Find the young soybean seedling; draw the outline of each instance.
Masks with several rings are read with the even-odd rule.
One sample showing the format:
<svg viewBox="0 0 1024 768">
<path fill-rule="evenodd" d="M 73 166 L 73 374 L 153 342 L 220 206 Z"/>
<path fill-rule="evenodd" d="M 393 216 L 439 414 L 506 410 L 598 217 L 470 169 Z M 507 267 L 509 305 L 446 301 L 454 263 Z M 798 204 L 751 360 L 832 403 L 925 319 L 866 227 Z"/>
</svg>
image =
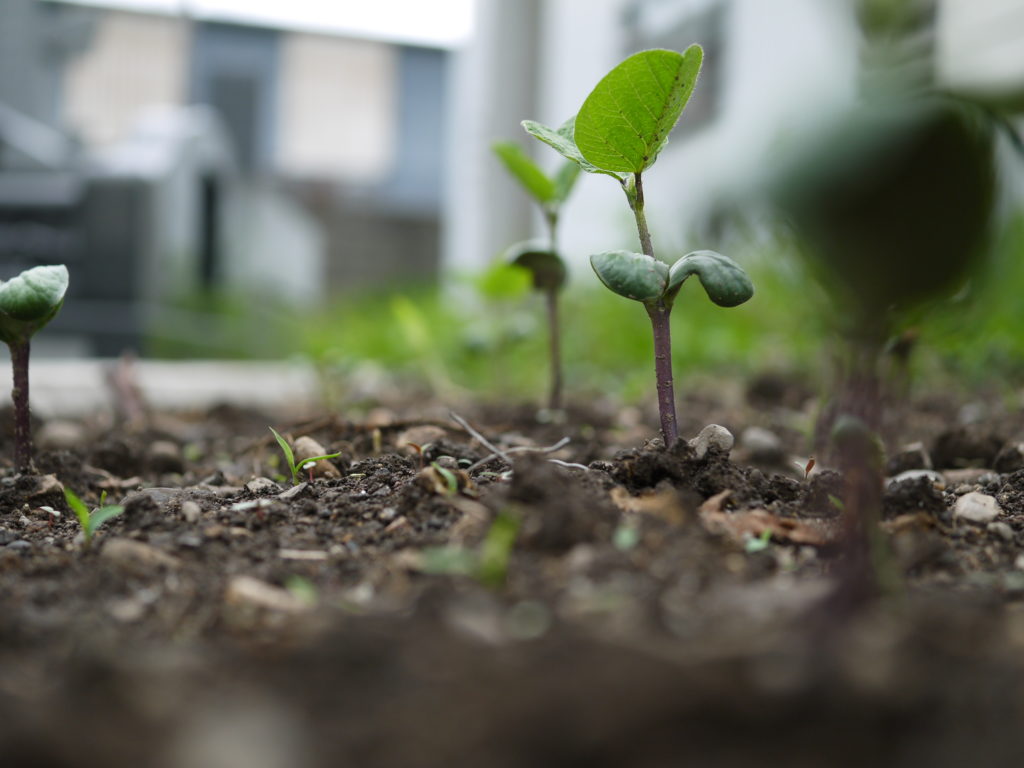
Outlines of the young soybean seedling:
<svg viewBox="0 0 1024 768">
<path fill-rule="evenodd" d="M 576 162 L 568 160 L 550 177 L 534 163 L 518 144 L 511 142 L 497 142 L 491 147 L 509 172 L 542 209 L 548 229 L 548 243 L 544 245 L 530 241 L 518 243 L 510 247 L 505 256 L 509 263 L 528 270 L 532 278 L 532 287 L 544 297 L 548 319 L 551 380 L 548 405 L 552 411 L 562 407 L 562 373 L 558 303 L 558 294 L 565 285 L 567 273 L 566 266 L 558 251 L 557 231 L 561 209 L 574 187 L 581 168 Z"/>
<path fill-rule="evenodd" d="M 90 511 L 85 504 L 76 494 L 66 487 L 64 493 L 67 504 L 76 515 L 82 528 L 86 546 L 90 545 L 96 530 L 104 523 L 123 512 L 123 507 L 119 505 L 105 505 L 106 491 L 102 494 L 99 508 Z"/>
<path fill-rule="evenodd" d="M 31 434 L 29 404 L 29 358 L 31 337 L 57 315 L 62 305 L 69 281 L 68 269 L 63 265 L 32 267 L 7 282 L 0 281 L 0 339 L 10 348 L 13 376 L 12 400 L 14 409 L 15 467 L 18 472 L 25 473 L 32 471 L 33 450 Z"/>
<path fill-rule="evenodd" d="M 299 485 L 300 470 L 306 469 L 312 472 L 313 467 L 317 461 L 335 458 L 341 455 L 340 452 L 307 458 L 300 465 L 296 464 L 294 453 L 291 447 L 285 439 L 275 430 L 271 427 L 268 427 L 273 434 L 281 449 L 284 455 L 290 471 L 293 485 Z"/>
<path fill-rule="evenodd" d="M 619 181 L 635 219 L 642 252 L 612 251 L 591 255 L 591 265 L 602 283 L 614 292 L 643 304 L 652 323 L 661 431 L 667 447 L 673 445 L 678 438 L 671 359 L 670 314 L 675 299 L 684 281 L 696 274 L 712 302 L 724 307 L 737 306 L 753 296 L 753 287 L 746 273 L 731 258 L 705 249 L 684 255 L 670 265 L 656 258 L 644 210 L 643 173 L 655 163 L 695 86 L 703 55 L 701 47 L 693 44 L 683 53 L 666 50 L 648 50 L 630 56 L 609 72 L 591 92 L 577 114 L 556 130 L 533 121 L 523 121 L 525 130 L 589 172 L 609 176 Z"/>
</svg>

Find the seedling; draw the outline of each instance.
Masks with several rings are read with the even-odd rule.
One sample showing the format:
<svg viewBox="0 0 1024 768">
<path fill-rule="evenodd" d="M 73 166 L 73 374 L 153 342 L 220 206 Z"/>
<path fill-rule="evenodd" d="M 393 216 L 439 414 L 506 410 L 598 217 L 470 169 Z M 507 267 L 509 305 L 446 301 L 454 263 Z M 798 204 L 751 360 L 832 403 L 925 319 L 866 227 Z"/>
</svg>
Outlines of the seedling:
<svg viewBox="0 0 1024 768">
<path fill-rule="evenodd" d="M 123 505 L 105 505 L 106 495 L 105 490 L 101 495 L 100 506 L 91 511 L 81 499 L 70 489 L 64 487 L 64 495 L 67 503 L 80 522 L 86 546 L 89 546 L 95 533 L 101 525 L 123 512 Z"/>
<path fill-rule="evenodd" d="M 729 257 L 705 249 L 684 255 L 670 265 L 656 258 L 644 210 L 643 173 L 655 163 L 694 88 L 704 55 L 699 45 L 692 45 L 683 53 L 666 50 L 650 50 L 634 54 L 612 69 L 588 96 L 577 114 L 556 130 L 533 121 L 523 121 L 525 130 L 589 172 L 610 176 L 620 183 L 635 219 L 642 252 L 612 251 L 591 255 L 591 265 L 602 283 L 617 294 L 643 303 L 652 324 L 661 431 L 667 447 L 678 440 L 671 355 L 670 312 L 681 285 L 692 275 L 697 275 L 712 302 L 729 308 L 743 303 L 753 295 L 753 287 L 746 273 Z"/>
<path fill-rule="evenodd" d="M 503 510 L 495 518 L 484 539 L 477 550 L 455 546 L 428 548 L 423 551 L 422 570 L 429 573 L 470 576 L 486 586 L 495 589 L 503 585 L 507 577 L 508 566 L 521 523 L 520 517 L 512 513 Z"/>
<path fill-rule="evenodd" d="M 62 305 L 69 281 L 68 269 L 63 265 L 32 267 L 7 282 L 0 281 L 0 339 L 9 346 L 12 361 L 13 381 L 12 397 L 14 412 L 14 461 L 17 471 L 23 473 L 31 472 L 33 455 L 29 405 L 29 358 L 31 337 L 55 317 Z"/>
<path fill-rule="evenodd" d="M 294 454 L 291 447 L 285 439 L 275 430 L 271 427 L 269 427 L 280 447 L 284 456 L 291 474 L 293 485 L 298 485 L 300 481 L 300 470 L 308 470 L 311 482 L 313 481 L 312 471 L 317 461 L 335 458 L 341 455 L 340 452 L 307 458 L 300 464 L 296 463 Z"/>
<path fill-rule="evenodd" d="M 526 269 L 531 275 L 532 287 L 544 297 L 548 319 L 551 379 L 548 404 L 552 411 L 562 407 L 562 374 L 558 304 L 558 295 L 566 281 L 567 272 L 565 264 L 558 251 L 557 231 L 561 209 L 573 189 L 581 168 L 572 160 L 565 161 L 553 176 L 549 176 L 533 162 L 518 144 L 511 142 L 496 142 L 492 148 L 509 172 L 542 209 L 548 229 L 547 245 L 530 241 L 513 245 L 506 253 L 506 260 L 513 265 Z"/>
</svg>

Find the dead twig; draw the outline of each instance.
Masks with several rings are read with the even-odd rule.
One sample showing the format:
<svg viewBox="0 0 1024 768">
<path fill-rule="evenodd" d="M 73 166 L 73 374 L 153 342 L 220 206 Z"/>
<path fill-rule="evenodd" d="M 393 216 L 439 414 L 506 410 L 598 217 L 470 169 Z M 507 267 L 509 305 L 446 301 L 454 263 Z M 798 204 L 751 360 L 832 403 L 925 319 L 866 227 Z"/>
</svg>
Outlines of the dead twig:
<svg viewBox="0 0 1024 768">
<path fill-rule="evenodd" d="M 481 434 L 476 430 L 463 418 L 454 412 L 449 412 L 450 417 L 464 429 L 468 433 L 493 453 L 496 457 L 500 457 L 511 465 L 511 461 L 508 457 L 507 453 L 496 447 Z"/>
<path fill-rule="evenodd" d="M 467 468 L 466 472 L 471 473 L 476 469 L 486 464 L 495 459 L 500 458 L 504 459 L 511 467 L 512 463 L 508 456 L 509 454 L 530 453 L 539 453 L 543 454 L 555 452 L 563 447 L 570 442 L 570 437 L 564 437 L 552 446 L 542 447 L 523 446 L 508 449 L 503 452 L 495 452 Z M 562 464 L 567 464 L 556 460 L 549 460 Z"/>
</svg>

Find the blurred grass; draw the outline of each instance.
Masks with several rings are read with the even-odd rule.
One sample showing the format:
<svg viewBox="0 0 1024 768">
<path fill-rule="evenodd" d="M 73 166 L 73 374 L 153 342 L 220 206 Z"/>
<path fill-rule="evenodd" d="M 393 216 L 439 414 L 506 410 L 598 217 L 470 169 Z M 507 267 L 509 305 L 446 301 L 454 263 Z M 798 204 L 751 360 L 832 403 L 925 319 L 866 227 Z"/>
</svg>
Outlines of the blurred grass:
<svg viewBox="0 0 1024 768">
<path fill-rule="evenodd" d="M 264 300 L 226 295 L 195 297 L 182 302 L 177 309 L 202 312 L 218 321 L 215 329 L 198 335 L 154 327 L 149 352 L 158 357 L 303 358 L 340 377 L 369 361 L 399 378 L 422 381 L 435 390 L 456 388 L 486 399 L 542 400 L 548 387 L 547 336 L 540 296 L 530 293 L 523 275 L 493 268 L 479 275 L 459 277 L 445 286 L 415 285 L 373 294 L 340 297 L 321 308 L 301 310 Z M 765 370 L 784 371 L 819 379 L 838 340 L 830 330 L 828 301 L 783 238 L 766 241 L 730 243 L 728 251 L 746 267 L 757 289 L 752 301 L 727 310 L 710 304 L 697 280 L 687 281 L 677 300 L 672 318 L 673 354 L 677 379 L 683 384 L 689 376 L 745 376 Z M 963 292 L 911 320 L 921 335 L 913 367 L 919 379 L 933 377 L 970 386 L 994 383 L 1011 386 L 1024 378 L 1024 216 L 1016 216 L 999 231 L 988 264 Z M 566 384 L 570 395 L 607 393 L 628 401 L 649 398 L 654 387 L 651 331 L 643 308 L 602 288 L 585 265 L 575 265 L 571 287 L 563 294 L 562 311 Z"/>
</svg>

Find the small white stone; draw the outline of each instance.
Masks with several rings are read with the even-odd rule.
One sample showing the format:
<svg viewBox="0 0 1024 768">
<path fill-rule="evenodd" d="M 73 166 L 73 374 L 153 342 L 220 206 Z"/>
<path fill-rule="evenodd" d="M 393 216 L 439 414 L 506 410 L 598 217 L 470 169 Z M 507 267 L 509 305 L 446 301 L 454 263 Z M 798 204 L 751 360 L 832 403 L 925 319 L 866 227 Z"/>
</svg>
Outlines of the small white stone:
<svg viewBox="0 0 1024 768">
<path fill-rule="evenodd" d="M 932 482 L 941 486 L 945 485 L 943 475 L 933 470 L 923 469 L 915 469 L 902 472 L 892 477 L 888 481 L 889 488 L 892 488 L 904 482 L 914 481 L 920 478 L 926 478 Z"/>
<path fill-rule="evenodd" d="M 1011 526 L 1004 522 L 999 521 L 995 522 L 992 522 L 987 525 L 987 530 L 994 535 L 1006 541 L 1013 541 L 1015 535 Z"/>
<path fill-rule="evenodd" d="M 774 432 L 758 426 L 751 426 L 742 431 L 740 438 L 740 446 L 752 461 L 758 461 L 768 463 L 782 460 L 784 454 L 782 442 Z"/>
<path fill-rule="evenodd" d="M 257 494 L 273 492 L 278 492 L 281 488 L 272 480 L 265 477 L 257 477 L 247 482 L 245 487 L 250 493 Z"/>
<path fill-rule="evenodd" d="M 735 442 L 735 438 L 729 430 L 717 424 L 711 424 L 702 429 L 696 438 L 689 441 L 689 445 L 693 448 L 697 459 L 703 459 L 709 451 L 728 453 L 732 448 Z"/>
<path fill-rule="evenodd" d="M 977 492 L 969 492 L 959 498 L 954 507 L 954 517 L 977 523 L 984 524 L 994 521 L 1002 511 L 996 499 L 989 495 Z"/>
<path fill-rule="evenodd" d="M 185 521 L 189 523 L 194 523 L 199 520 L 202 511 L 200 505 L 194 501 L 188 500 L 181 503 L 180 512 Z"/>
</svg>

